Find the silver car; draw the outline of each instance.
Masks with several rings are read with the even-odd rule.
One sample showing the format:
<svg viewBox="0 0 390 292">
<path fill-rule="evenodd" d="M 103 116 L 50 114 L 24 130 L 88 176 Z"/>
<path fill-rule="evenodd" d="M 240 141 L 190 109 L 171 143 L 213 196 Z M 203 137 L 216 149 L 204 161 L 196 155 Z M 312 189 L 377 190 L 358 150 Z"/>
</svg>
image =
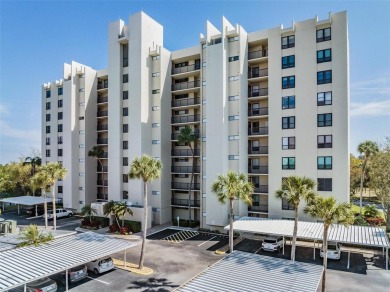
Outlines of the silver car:
<svg viewBox="0 0 390 292">
<path fill-rule="evenodd" d="M 86 265 L 82 265 L 80 266 L 74 267 L 68 270 L 68 284 L 70 284 L 81 280 L 87 277 L 88 276 L 87 267 Z M 62 273 L 52 276 L 54 279 L 59 280 L 64 286 L 66 283 L 66 279 L 65 275 L 66 273 L 64 270 Z"/>
<path fill-rule="evenodd" d="M 29 292 L 56 292 L 57 290 L 57 283 L 53 280 L 49 278 L 44 278 L 31 282 L 26 285 L 26 291 Z M 19 292 L 24 291 L 24 286 L 21 286 L 14 289 L 8 291 L 16 292 Z"/>
</svg>

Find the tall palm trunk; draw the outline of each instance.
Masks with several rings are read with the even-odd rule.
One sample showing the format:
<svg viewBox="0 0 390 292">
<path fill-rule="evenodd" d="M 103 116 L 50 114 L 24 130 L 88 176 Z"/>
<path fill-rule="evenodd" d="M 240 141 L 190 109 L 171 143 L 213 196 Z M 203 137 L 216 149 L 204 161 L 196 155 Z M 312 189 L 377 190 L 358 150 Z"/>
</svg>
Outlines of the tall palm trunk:
<svg viewBox="0 0 390 292">
<path fill-rule="evenodd" d="M 189 143 L 189 145 L 192 155 L 192 165 L 191 178 L 189 187 L 188 198 L 189 217 L 189 222 L 191 222 L 191 198 L 192 186 L 194 175 L 194 167 L 195 163 L 194 158 L 194 152 L 192 148 L 191 143 Z"/>
<path fill-rule="evenodd" d="M 298 226 L 298 205 L 296 205 L 294 209 L 294 224 L 293 235 L 292 242 L 291 259 L 293 261 L 295 261 L 296 245 L 297 232 Z"/>
<path fill-rule="evenodd" d="M 139 264 L 139 269 L 141 270 L 143 269 L 144 261 L 145 245 L 146 241 L 147 229 L 147 210 L 148 212 L 147 205 L 147 181 L 144 181 L 144 210 L 143 219 L 144 223 L 143 230 L 143 234 L 142 243 L 141 252 Z"/>
<path fill-rule="evenodd" d="M 53 213 L 53 227 L 55 231 L 56 229 L 56 218 L 57 220 L 56 212 L 56 208 L 55 191 L 55 182 L 52 186 L 52 197 Z"/>
<path fill-rule="evenodd" d="M 387 209 L 386 228 L 386 232 L 390 232 L 390 207 L 389 205 Z"/>
<path fill-rule="evenodd" d="M 325 292 L 326 290 L 326 278 L 327 260 L 327 252 L 328 248 L 327 245 L 328 231 L 329 227 L 328 225 L 324 225 L 323 244 L 323 264 L 324 268 L 322 282 L 322 292 Z"/>
<path fill-rule="evenodd" d="M 366 163 L 366 159 L 365 159 L 363 164 L 362 169 L 360 185 L 360 215 L 362 215 L 362 207 L 363 191 L 363 185 L 365 174 Z"/>
<path fill-rule="evenodd" d="M 229 248 L 231 254 L 233 251 L 233 199 L 230 199 L 229 202 L 229 226 Z"/>
<path fill-rule="evenodd" d="M 48 227 L 47 209 L 47 196 L 45 190 L 43 190 L 44 194 L 44 211 L 45 225 L 45 229 L 49 228 Z"/>
</svg>

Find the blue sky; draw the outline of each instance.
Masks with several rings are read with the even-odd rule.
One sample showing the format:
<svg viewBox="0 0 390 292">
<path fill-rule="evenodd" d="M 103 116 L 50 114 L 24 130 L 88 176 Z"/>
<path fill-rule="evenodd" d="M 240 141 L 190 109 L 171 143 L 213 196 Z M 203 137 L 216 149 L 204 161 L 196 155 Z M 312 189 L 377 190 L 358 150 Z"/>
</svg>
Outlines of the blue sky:
<svg viewBox="0 0 390 292">
<path fill-rule="evenodd" d="M 390 1 L 183 1 L 34 1 L 0 0 L 0 163 L 5 163 L 30 154 L 33 148 L 40 148 L 41 86 L 44 82 L 53 81 L 62 77 L 63 63 L 74 60 L 97 69 L 107 68 L 107 31 L 109 22 L 122 18 L 127 22 L 129 15 L 140 10 L 144 11 L 164 26 L 164 46 L 170 51 L 199 44 L 199 32 L 205 32 L 205 24 L 208 19 L 220 29 L 222 16 L 226 17 L 234 24 L 239 23 L 249 32 L 281 25 L 290 26 L 293 20 L 297 21 L 313 18 L 316 14 L 321 19 L 327 18 L 329 12 L 348 10 L 350 46 L 351 133 L 351 152 L 356 152 L 357 143 L 366 139 L 378 140 L 390 134 Z"/>
</svg>

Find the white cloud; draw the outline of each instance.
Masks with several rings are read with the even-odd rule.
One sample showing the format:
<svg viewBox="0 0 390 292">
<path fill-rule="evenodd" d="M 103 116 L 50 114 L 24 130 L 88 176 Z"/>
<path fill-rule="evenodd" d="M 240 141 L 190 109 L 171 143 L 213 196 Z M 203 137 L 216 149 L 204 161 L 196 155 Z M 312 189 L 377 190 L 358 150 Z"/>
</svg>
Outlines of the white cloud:
<svg viewBox="0 0 390 292">
<path fill-rule="evenodd" d="M 372 98 L 370 99 L 377 97 L 375 96 L 384 95 L 390 96 L 390 74 L 387 73 L 375 79 L 365 80 L 352 83 L 351 84 L 351 96 L 353 97 L 355 96 L 359 96 L 363 95 Z"/>
<path fill-rule="evenodd" d="M 350 115 L 353 116 L 386 116 L 390 115 L 390 98 L 389 100 L 373 102 L 365 103 L 351 103 L 351 108 Z"/>
<path fill-rule="evenodd" d="M 5 139 L 6 138 L 14 138 L 18 139 L 27 140 L 29 141 L 30 145 L 35 146 L 40 145 L 41 138 L 41 134 L 40 130 L 33 129 L 31 130 L 22 130 L 15 128 L 11 127 L 6 121 L 0 120 L 0 130 L 1 140 Z"/>
<path fill-rule="evenodd" d="M 6 106 L 2 104 L 0 104 L 0 115 L 3 116 L 8 115 L 9 113 L 9 112 Z"/>
</svg>

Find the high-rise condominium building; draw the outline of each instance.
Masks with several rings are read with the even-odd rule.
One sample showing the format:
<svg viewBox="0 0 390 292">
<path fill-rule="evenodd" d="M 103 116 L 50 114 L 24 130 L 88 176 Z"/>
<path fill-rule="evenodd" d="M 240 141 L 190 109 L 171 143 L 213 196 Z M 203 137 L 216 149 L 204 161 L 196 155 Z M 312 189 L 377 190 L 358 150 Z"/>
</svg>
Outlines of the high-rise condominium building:
<svg viewBox="0 0 390 292">
<path fill-rule="evenodd" d="M 349 78 L 347 12 L 330 14 L 328 19 L 320 21 L 316 18 L 294 23 L 288 29 L 281 26 L 249 33 L 240 25 L 233 26 L 223 17 L 221 30 L 207 21 L 205 35 L 201 34 L 197 46 L 169 52 L 163 45 L 163 26 L 141 11 L 129 17 L 128 26 L 121 20 L 109 24 L 108 40 L 108 69 L 96 70 L 78 63 L 64 64 L 64 79 L 42 85 L 42 145 L 43 161 L 61 161 L 70 174 L 57 185 L 59 196 L 63 198 L 64 207 L 79 210 L 83 205 L 102 200 L 126 200 L 134 205 L 142 205 L 142 181 L 127 179 L 131 161 L 144 153 L 161 160 L 163 167 L 161 178 L 151 183 L 148 191 L 153 223 L 160 224 L 176 218 L 187 219 L 191 212 L 191 218 L 200 221 L 201 227 L 214 229 L 228 224 L 228 206 L 220 204 L 210 187 L 219 174 L 226 174 L 228 170 L 247 174 L 254 185 L 253 205 L 249 207 L 239 200 L 234 203 L 234 215 L 270 218 L 292 218 L 294 212 L 288 203 L 275 198 L 275 190 L 281 187 L 282 178 L 293 175 L 306 176 L 317 180 L 319 193 L 326 196 L 334 195 L 339 201 L 349 201 Z M 179 132 L 187 124 L 199 138 L 190 146 L 178 142 Z M 100 146 L 104 151 L 99 160 L 87 155 L 94 145 Z M 194 179 L 190 186 L 193 165 Z"/>
</svg>

